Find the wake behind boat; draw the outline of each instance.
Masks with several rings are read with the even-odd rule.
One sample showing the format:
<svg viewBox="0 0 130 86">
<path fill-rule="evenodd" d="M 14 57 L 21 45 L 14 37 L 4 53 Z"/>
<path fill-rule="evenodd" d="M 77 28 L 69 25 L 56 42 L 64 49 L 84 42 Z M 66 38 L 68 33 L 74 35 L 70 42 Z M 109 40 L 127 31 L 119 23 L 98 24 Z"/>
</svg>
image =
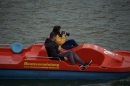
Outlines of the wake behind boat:
<svg viewBox="0 0 130 86">
<path fill-rule="evenodd" d="M 93 61 L 91 65 L 86 67 L 83 71 L 77 62 L 76 65 L 70 65 L 72 64 L 68 61 L 58 60 L 51 60 L 52 57 L 48 57 L 44 44 L 40 43 L 36 43 L 26 48 L 19 48 L 15 45 L 14 49 L 13 47 L 6 47 L 9 45 L 1 45 L 0 52 L 0 79 L 87 79 L 91 80 L 102 79 L 108 80 L 121 78 L 129 75 L 130 73 L 130 52 L 128 51 L 110 51 L 99 46 L 94 44 L 83 44 L 70 50 L 71 51 L 75 52 L 82 60 L 86 62 L 90 60 L 92 60 Z M 68 51 L 66 50 L 64 50 L 60 53 Z M 23 46 L 18 44 L 17 46 Z"/>
</svg>

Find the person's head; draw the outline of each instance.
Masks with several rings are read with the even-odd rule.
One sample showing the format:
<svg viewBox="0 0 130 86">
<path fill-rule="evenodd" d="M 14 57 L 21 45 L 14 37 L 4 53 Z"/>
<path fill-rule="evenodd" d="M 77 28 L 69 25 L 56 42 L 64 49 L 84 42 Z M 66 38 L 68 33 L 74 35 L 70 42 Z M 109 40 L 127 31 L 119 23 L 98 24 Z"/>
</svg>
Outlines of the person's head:
<svg viewBox="0 0 130 86">
<path fill-rule="evenodd" d="M 57 40 L 56 39 L 57 33 L 53 32 L 51 32 L 50 35 L 50 39 L 53 41 Z"/>
<path fill-rule="evenodd" d="M 61 26 L 54 26 L 53 29 L 52 33 L 53 32 L 54 32 L 58 34 L 60 33 Z"/>
</svg>

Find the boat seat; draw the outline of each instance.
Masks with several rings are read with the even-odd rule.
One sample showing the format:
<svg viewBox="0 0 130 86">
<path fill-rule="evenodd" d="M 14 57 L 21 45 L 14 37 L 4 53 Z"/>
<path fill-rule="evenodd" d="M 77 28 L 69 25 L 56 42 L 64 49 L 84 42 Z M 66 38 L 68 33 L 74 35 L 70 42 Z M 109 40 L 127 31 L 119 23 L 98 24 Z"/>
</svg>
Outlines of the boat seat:
<svg viewBox="0 0 130 86">
<path fill-rule="evenodd" d="M 44 44 L 40 50 L 36 52 L 35 50 L 27 52 L 26 55 L 27 59 L 29 57 L 33 57 L 36 58 L 34 57 L 39 58 L 43 58 L 47 60 L 48 59 L 49 60 L 51 60 L 49 59 L 53 57 L 50 57 L 49 58 L 45 47 Z M 57 60 L 62 61 L 58 58 L 57 56 Z"/>
<path fill-rule="evenodd" d="M 48 57 L 48 56 L 45 46 L 42 46 L 42 47 L 39 52 L 38 55 L 39 56 L 43 56 Z"/>
<path fill-rule="evenodd" d="M 25 54 L 26 57 L 33 57 L 38 56 L 38 54 L 41 48 L 42 48 L 41 44 L 40 46 L 35 44 L 31 46 L 29 50 L 29 52 L 28 50 Z"/>
</svg>

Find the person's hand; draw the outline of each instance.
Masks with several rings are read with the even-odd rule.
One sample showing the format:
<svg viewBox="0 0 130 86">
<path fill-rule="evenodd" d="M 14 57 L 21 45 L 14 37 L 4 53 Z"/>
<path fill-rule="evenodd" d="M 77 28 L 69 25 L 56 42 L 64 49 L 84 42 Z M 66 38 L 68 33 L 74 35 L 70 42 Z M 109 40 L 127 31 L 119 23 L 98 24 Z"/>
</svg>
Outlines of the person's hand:
<svg viewBox="0 0 130 86">
<path fill-rule="evenodd" d="M 63 49 L 60 47 L 57 49 L 60 51 Z"/>
<path fill-rule="evenodd" d="M 64 51 L 66 49 L 61 48 L 60 51 Z"/>
<path fill-rule="evenodd" d="M 62 35 L 65 35 L 66 37 L 66 32 Z"/>
<path fill-rule="evenodd" d="M 63 58 L 66 60 L 68 60 L 68 58 L 66 57 Z"/>
</svg>

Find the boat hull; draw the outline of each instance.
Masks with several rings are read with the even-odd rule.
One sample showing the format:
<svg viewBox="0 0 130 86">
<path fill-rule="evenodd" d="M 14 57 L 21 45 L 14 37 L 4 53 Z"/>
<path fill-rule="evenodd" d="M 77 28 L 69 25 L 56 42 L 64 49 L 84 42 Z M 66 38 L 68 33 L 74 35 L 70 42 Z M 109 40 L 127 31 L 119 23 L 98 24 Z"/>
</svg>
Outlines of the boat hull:
<svg viewBox="0 0 130 86">
<path fill-rule="evenodd" d="M 48 57 L 48 55 L 45 46 L 42 44 L 34 44 L 29 47 L 23 49 L 21 53 L 14 53 L 10 47 L 4 47 L 0 48 L 0 79 L 77 79 L 100 80 L 111 80 L 121 78 L 129 75 L 130 73 L 130 51 L 110 51 L 106 49 L 101 47 L 94 44 L 83 44 L 76 47 L 70 50 L 62 50 L 61 53 L 67 52 L 69 51 L 74 52 L 85 62 L 92 60 L 92 61 L 91 65 L 87 66 L 84 70 L 81 69 L 79 65 L 81 65 L 76 61 L 75 60 L 75 65 L 72 65 L 68 59 L 68 61 L 57 59 L 59 60 L 51 60 L 52 57 Z"/>
<path fill-rule="evenodd" d="M 83 72 L 77 71 L 62 71 L 46 70 L 19 70 L 13 69 L 15 70 L 11 69 L 1 69 L 0 72 L 0 79 L 80 79 L 95 80 L 110 80 L 122 78 L 126 76 L 129 76 L 130 74 L 130 72 L 117 73 L 116 71 L 116 73 L 112 72 L 114 73 L 106 72 L 89 72 L 81 71 Z"/>
</svg>

